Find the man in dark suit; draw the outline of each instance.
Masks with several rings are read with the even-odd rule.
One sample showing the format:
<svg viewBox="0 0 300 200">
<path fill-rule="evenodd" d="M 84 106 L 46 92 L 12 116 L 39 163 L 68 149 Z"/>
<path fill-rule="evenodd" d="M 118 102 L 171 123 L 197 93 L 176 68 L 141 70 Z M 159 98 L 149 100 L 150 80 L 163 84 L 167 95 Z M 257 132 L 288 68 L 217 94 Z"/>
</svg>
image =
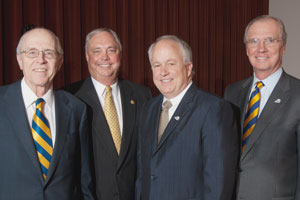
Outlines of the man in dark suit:
<svg viewBox="0 0 300 200">
<path fill-rule="evenodd" d="M 198 88 L 192 81 L 193 69 L 191 49 L 187 43 L 175 36 L 168 35 L 160 37 L 150 47 L 148 52 L 153 74 L 153 80 L 156 86 L 162 94 L 154 98 L 144 105 L 138 125 L 138 176 L 136 190 L 136 199 L 153 200 L 193 199 L 201 200 L 230 200 L 234 192 L 235 177 L 238 158 L 238 137 L 236 124 L 234 120 L 233 112 L 229 103 Z"/>
<path fill-rule="evenodd" d="M 145 87 L 126 80 L 118 80 L 118 74 L 121 62 L 121 57 L 122 47 L 119 39 L 116 33 L 110 29 L 100 28 L 89 33 L 86 38 L 86 58 L 91 76 L 84 81 L 80 89 L 76 92 L 76 96 L 86 103 L 90 109 L 89 115 L 92 129 L 95 174 L 96 180 L 96 192 L 98 199 L 107 200 L 130 200 L 134 199 L 134 194 L 136 174 L 136 144 L 137 138 L 135 125 L 142 104 L 150 98 L 151 94 L 149 89 Z M 117 117 L 112 121 L 116 122 L 112 125 L 105 112 L 106 102 L 106 97 L 108 93 L 108 85 L 111 90 L 113 103 Z M 115 131 L 116 125 L 118 130 L 116 136 Z"/>
<path fill-rule="evenodd" d="M 248 25 L 245 32 L 244 40 L 248 57 L 254 71 L 253 76 L 245 80 L 238 82 L 227 87 L 225 93 L 225 97 L 240 109 L 241 117 L 241 129 L 243 133 L 241 148 L 240 167 L 238 179 L 237 194 L 237 199 L 250 200 L 263 200 L 280 199 L 288 200 L 300 199 L 299 149 L 300 145 L 299 139 L 300 129 L 300 81 L 284 72 L 282 68 L 282 58 L 286 49 L 287 35 L 282 21 L 271 16 L 263 15 L 252 20 Z"/>
<path fill-rule="evenodd" d="M 37 28 L 27 32 L 21 37 L 17 49 L 17 60 L 20 68 L 23 72 L 23 79 L 10 85 L 0 87 L 0 150 L 1 154 L 0 175 L 0 199 L 13 200 L 59 200 L 94 199 L 90 166 L 90 153 L 87 121 L 86 106 L 74 97 L 64 91 L 53 91 L 53 78 L 63 63 L 63 53 L 58 39 L 52 31 L 42 28 Z"/>
</svg>

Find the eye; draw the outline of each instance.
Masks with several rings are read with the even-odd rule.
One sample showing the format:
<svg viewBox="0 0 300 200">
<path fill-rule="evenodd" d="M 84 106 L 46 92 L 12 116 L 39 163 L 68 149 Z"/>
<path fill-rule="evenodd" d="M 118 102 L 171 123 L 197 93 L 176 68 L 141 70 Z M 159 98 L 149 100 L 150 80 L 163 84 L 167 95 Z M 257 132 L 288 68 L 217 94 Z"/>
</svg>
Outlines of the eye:
<svg viewBox="0 0 300 200">
<path fill-rule="evenodd" d="M 32 49 L 28 51 L 27 54 L 29 56 L 35 56 L 39 54 L 39 51 L 36 49 Z"/>
<path fill-rule="evenodd" d="M 100 49 L 94 49 L 92 52 L 92 53 L 98 55 L 96 54 L 100 54 Z"/>
<path fill-rule="evenodd" d="M 248 39 L 248 43 L 254 44 L 258 44 L 260 41 L 261 40 L 257 38 L 253 38 L 249 40 Z"/>
<path fill-rule="evenodd" d="M 160 64 L 153 64 L 152 67 L 155 68 L 160 67 Z"/>
<path fill-rule="evenodd" d="M 114 48 L 110 48 L 106 51 L 109 53 L 116 53 L 116 49 Z"/>
<path fill-rule="evenodd" d="M 45 50 L 44 52 L 45 56 L 51 58 L 55 57 L 55 52 L 52 50 Z"/>
<path fill-rule="evenodd" d="M 265 42 L 268 43 L 275 43 L 276 41 L 276 40 L 270 37 L 269 37 L 265 39 Z"/>
</svg>

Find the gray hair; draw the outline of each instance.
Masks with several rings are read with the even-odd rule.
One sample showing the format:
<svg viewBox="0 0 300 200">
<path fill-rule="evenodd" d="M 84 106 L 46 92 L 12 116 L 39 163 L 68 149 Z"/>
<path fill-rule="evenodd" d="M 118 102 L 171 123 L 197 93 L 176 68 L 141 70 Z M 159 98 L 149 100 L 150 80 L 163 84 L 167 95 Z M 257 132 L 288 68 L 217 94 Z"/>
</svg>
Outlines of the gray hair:
<svg viewBox="0 0 300 200">
<path fill-rule="evenodd" d="M 281 19 L 268 15 L 261 15 L 251 20 L 248 24 L 245 30 L 244 38 L 244 42 L 245 44 L 247 43 L 248 31 L 251 26 L 256 22 L 258 21 L 262 21 L 273 20 L 277 22 L 280 27 L 280 34 L 281 40 L 282 40 L 284 45 L 286 44 L 287 40 L 287 35 L 283 21 Z"/>
<path fill-rule="evenodd" d="M 16 53 L 19 54 L 21 53 L 21 47 L 23 43 L 24 38 L 25 38 L 24 36 L 31 32 L 31 31 L 39 29 L 42 30 L 44 30 L 54 37 L 56 42 L 56 50 L 59 55 L 63 55 L 64 53 L 60 43 L 60 41 L 58 37 L 55 33 L 48 29 L 41 27 L 37 27 L 39 28 L 35 28 L 28 31 L 24 33 L 21 37 L 19 41 L 16 49 Z"/>
<path fill-rule="evenodd" d="M 107 32 L 111 34 L 119 46 L 120 51 L 122 52 L 122 46 L 119 38 L 117 34 L 113 30 L 106 28 L 100 28 L 96 29 L 92 31 L 86 36 L 85 49 L 86 53 L 88 50 L 88 48 L 89 42 L 93 36 L 99 33 L 103 32 Z"/>
<path fill-rule="evenodd" d="M 150 63 L 152 64 L 152 59 L 153 49 L 154 47 L 159 41 L 164 40 L 171 40 L 177 43 L 178 44 L 182 54 L 184 60 L 184 64 L 192 63 L 192 51 L 190 46 L 185 41 L 174 35 L 166 35 L 158 37 L 154 43 L 152 43 L 148 50 L 148 55 Z"/>
</svg>

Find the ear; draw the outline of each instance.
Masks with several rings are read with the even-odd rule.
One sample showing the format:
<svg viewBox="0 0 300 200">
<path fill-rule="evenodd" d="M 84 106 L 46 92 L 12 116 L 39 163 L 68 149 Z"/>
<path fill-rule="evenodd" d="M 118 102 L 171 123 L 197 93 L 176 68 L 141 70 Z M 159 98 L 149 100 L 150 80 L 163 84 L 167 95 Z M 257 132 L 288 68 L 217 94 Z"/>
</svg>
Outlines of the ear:
<svg viewBox="0 0 300 200">
<path fill-rule="evenodd" d="M 87 63 L 89 60 L 89 56 L 86 50 L 85 55 Z"/>
<path fill-rule="evenodd" d="M 20 54 L 16 54 L 17 61 L 19 66 L 20 70 L 23 70 L 23 62 Z"/>
<path fill-rule="evenodd" d="M 62 65 L 64 60 L 64 56 L 62 54 L 61 57 L 59 61 L 58 60 L 58 64 L 57 71 L 60 71 Z"/>
<path fill-rule="evenodd" d="M 193 72 L 193 63 L 191 62 L 186 65 L 188 74 L 188 77 L 192 76 Z"/>
<path fill-rule="evenodd" d="M 247 56 L 249 56 L 248 49 L 246 45 L 246 52 Z"/>
</svg>

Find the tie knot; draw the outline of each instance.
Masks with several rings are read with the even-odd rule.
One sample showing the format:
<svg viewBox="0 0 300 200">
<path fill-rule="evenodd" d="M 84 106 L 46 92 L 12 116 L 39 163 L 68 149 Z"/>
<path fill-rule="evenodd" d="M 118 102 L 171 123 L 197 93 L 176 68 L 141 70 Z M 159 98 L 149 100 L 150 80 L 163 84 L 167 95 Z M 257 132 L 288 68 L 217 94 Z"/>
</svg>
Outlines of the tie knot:
<svg viewBox="0 0 300 200">
<path fill-rule="evenodd" d="M 109 85 L 107 86 L 106 87 L 106 91 L 107 93 L 111 93 L 112 89 Z"/>
<path fill-rule="evenodd" d="M 35 101 L 36 107 L 41 109 L 43 106 L 45 102 L 43 98 L 39 98 Z"/>
<path fill-rule="evenodd" d="M 168 100 L 164 102 L 163 105 L 163 110 L 167 110 L 171 108 L 172 107 L 172 103 Z"/>
<path fill-rule="evenodd" d="M 257 83 L 256 81 L 256 87 L 260 89 L 264 86 L 264 83 L 262 81 L 258 81 Z"/>
</svg>

